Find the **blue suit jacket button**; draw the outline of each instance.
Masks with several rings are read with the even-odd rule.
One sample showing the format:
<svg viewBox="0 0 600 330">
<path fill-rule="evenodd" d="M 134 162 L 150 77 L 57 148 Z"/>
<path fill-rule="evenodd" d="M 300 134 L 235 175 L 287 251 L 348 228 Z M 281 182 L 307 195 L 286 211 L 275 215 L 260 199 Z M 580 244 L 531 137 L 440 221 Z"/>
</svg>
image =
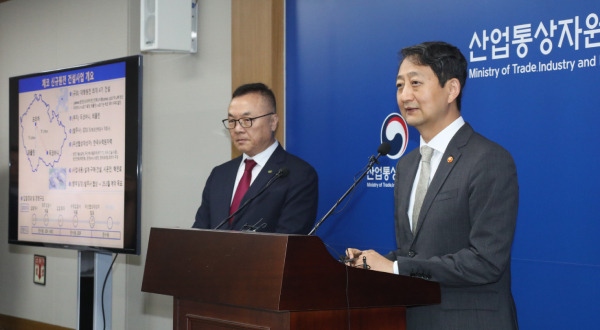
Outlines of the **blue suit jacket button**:
<svg viewBox="0 0 600 330">
<path fill-rule="evenodd" d="M 413 257 L 417 254 L 412 250 L 411 249 L 408 253 L 408 256 L 412 258 Z"/>
</svg>

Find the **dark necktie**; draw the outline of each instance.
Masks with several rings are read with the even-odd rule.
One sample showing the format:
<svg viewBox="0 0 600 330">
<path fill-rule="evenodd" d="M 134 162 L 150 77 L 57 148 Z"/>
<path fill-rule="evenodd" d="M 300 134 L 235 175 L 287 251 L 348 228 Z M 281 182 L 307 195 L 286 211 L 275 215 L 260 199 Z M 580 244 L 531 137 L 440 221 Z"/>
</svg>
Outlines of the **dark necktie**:
<svg viewBox="0 0 600 330">
<path fill-rule="evenodd" d="M 247 191 L 250 185 L 252 176 L 252 170 L 257 163 L 251 159 L 245 159 L 245 169 L 242 177 L 239 182 L 232 202 L 230 208 L 230 215 L 237 211 L 240 205 L 241 200 Z M 230 218 L 229 223 L 231 224 L 234 218 Z"/>
</svg>

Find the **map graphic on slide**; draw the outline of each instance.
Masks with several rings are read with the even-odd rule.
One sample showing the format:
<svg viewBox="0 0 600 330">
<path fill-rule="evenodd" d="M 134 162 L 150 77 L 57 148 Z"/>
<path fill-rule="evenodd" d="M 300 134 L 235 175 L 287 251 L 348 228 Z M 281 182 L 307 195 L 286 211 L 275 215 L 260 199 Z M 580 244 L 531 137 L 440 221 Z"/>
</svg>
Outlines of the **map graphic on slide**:
<svg viewBox="0 0 600 330">
<path fill-rule="evenodd" d="M 41 164 L 47 167 L 52 167 L 59 162 L 62 155 L 62 151 L 67 137 L 67 133 L 64 124 L 60 121 L 58 113 L 54 110 L 50 110 L 50 105 L 44 101 L 41 94 L 34 94 L 34 98 L 28 107 L 25 113 L 21 116 L 20 121 L 22 132 L 22 136 L 23 146 L 33 172 L 37 172 Z"/>
</svg>

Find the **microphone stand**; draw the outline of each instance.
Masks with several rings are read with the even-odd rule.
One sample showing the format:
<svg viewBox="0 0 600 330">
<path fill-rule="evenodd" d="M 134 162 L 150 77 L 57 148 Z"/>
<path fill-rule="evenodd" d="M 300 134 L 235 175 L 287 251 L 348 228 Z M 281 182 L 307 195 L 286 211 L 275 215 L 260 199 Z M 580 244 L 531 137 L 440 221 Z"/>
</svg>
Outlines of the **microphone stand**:
<svg viewBox="0 0 600 330">
<path fill-rule="evenodd" d="M 364 177 L 368 173 L 375 163 L 379 163 L 378 158 L 383 155 L 380 151 L 376 157 L 372 156 L 370 157 L 369 162 L 366 169 L 357 180 L 355 180 L 353 184 L 344 194 L 323 217 L 313 228 L 308 234 L 309 236 L 314 234 L 321 224 L 332 214 L 342 201 L 346 198 L 348 194 L 354 190 L 356 186 Z"/>
</svg>

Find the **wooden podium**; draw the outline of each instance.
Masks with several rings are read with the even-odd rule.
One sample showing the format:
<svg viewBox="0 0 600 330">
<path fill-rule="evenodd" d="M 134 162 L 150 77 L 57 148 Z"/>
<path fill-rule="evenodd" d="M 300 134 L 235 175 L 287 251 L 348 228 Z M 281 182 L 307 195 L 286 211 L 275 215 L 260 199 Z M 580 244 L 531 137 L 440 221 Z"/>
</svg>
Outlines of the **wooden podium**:
<svg viewBox="0 0 600 330">
<path fill-rule="evenodd" d="M 332 257 L 319 237 L 313 236 L 188 229 L 151 228 L 142 287 L 142 291 L 174 296 L 173 329 L 401 329 L 405 329 L 405 306 L 435 304 L 440 302 L 440 289 L 437 283 L 414 278 L 355 268 L 346 267 Z"/>
</svg>

